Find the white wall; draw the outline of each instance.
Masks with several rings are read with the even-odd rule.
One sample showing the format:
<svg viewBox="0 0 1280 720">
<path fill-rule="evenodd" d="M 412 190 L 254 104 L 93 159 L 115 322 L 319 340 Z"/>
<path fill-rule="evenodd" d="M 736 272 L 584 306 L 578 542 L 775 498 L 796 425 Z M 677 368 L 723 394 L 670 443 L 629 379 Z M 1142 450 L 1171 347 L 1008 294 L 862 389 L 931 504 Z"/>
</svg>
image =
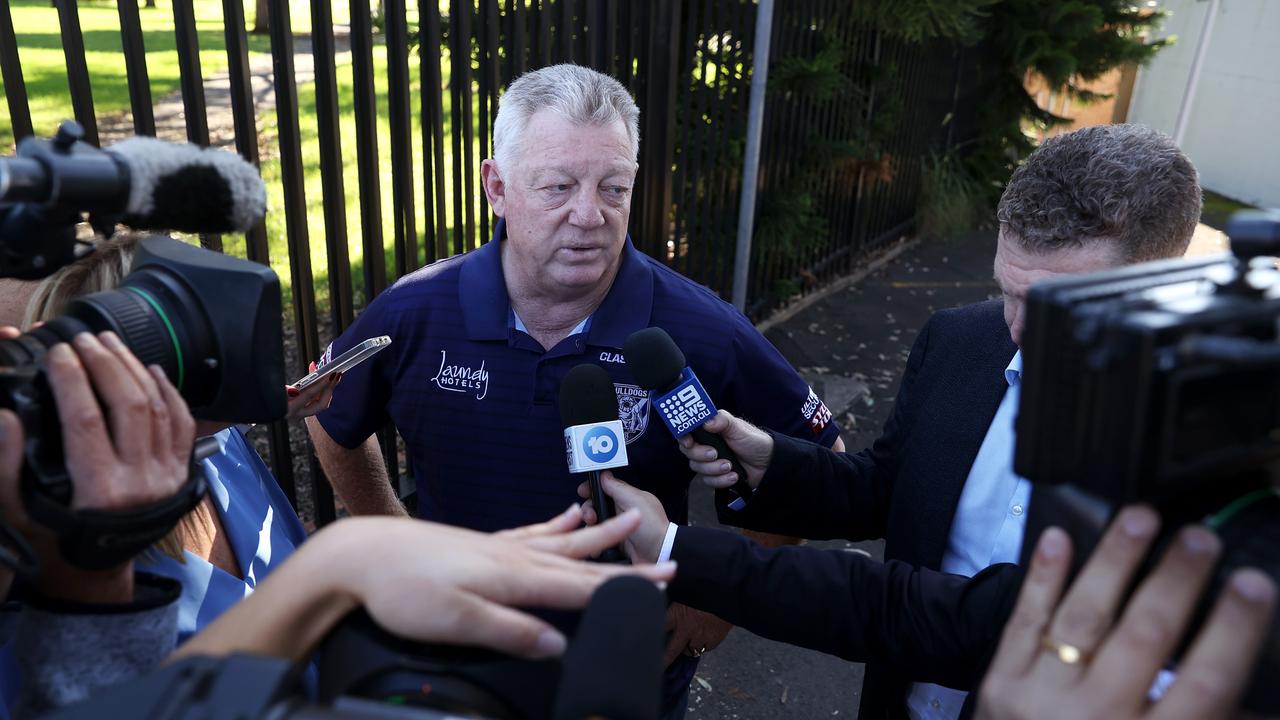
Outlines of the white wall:
<svg viewBox="0 0 1280 720">
<path fill-rule="evenodd" d="M 1204 61 L 1182 148 L 1197 166 L 1204 188 L 1256 205 L 1280 208 L 1280 0 L 1221 0 L 1207 55 Z M 1156 37 L 1177 36 L 1177 43 L 1159 52 L 1150 64 L 1140 69 L 1128 117 L 1129 122 L 1144 124 L 1172 134 L 1209 3 L 1204 0 L 1160 0 L 1161 8 L 1170 13 Z"/>
</svg>

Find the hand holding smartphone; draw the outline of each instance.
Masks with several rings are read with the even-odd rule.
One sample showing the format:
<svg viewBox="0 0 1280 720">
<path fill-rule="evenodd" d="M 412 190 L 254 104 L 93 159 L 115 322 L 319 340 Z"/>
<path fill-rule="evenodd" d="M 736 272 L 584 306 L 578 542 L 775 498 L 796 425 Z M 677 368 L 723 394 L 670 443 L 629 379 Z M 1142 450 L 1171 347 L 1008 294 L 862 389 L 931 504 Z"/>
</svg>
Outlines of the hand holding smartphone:
<svg viewBox="0 0 1280 720">
<path fill-rule="evenodd" d="M 341 373 L 359 364 L 389 346 L 392 342 L 390 336 L 380 336 L 363 341 L 338 357 L 326 363 L 293 384 L 294 388 L 300 391 L 334 373 Z"/>
<path fill-rule="evenodd" d="M 328 407 L 341 374 L 386 348 L 392 342 L 388 336 L 381 336 L 364 341 L 346 352 L 319 367 L 312 363 L 312 372 L 295 383 L 285 387 L 288 398 L 288 408 L 286 417 L 291 420 L 299 420 L 317 414 Z"/>
</svg>

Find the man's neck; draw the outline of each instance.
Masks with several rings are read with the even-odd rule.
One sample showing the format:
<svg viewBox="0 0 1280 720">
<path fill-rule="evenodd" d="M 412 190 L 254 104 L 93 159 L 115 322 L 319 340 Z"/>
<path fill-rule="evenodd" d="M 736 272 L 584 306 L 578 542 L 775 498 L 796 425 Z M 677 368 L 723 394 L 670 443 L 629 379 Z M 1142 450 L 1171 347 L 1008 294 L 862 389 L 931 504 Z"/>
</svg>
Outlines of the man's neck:
<svg viewBox="0 0 1280 720">
<path fill-rule="evenodd" d="M 511 307 L 525 325 L 527 333 L 546 350 L 553 348 L 572 333 L 573 329 L 594 312 L 600 306 L 607 295 L 616 274 L 616 268 L 594 287 L 575 291 L 564 289 L 549 291 L 539 287 L 533 279 L 525 278 L 508 268 L 504 262 L 504 278 Z"/>
</svg>

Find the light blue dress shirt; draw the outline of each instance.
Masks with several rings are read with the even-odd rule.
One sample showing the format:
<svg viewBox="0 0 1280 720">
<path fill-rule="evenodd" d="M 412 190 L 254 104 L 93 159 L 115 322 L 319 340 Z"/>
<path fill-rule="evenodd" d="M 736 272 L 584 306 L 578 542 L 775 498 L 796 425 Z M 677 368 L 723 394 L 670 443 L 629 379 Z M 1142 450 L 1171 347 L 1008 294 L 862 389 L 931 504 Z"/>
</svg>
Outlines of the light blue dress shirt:
<svg viewBox="0 0 1280 720">
<path fill-rule="evenodd" d="M 1031 484 L 1012 470 L 1013 454 L 1016 436 L 1014 424 L 1019 402 L 1023 358 L 1018 350 L 1003 373 L 1009 387 L 991 423 L 966 480 L 957 508 L 941 567 L 941 571 L 969 577 L 995 563 L 1017 562 L 1024 534 Z M 916 683 L 907 698 L 909 716 L 918 720 L 953 720 L 958 716 L 967 693 L 933 684 Z"/>
</svg>

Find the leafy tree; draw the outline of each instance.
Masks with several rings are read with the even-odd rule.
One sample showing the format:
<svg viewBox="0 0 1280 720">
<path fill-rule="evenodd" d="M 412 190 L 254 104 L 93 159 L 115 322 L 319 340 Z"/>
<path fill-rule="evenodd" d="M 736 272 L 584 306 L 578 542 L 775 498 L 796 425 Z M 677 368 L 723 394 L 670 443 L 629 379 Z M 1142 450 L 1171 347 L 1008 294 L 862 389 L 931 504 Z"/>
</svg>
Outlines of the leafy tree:
<svg viewBox="0 0 1280 720">
<path fill-rule="evenodd" d="M 1025 129 L 1043 129 L 1071 121 L 1039 108 L 1023 82 L 1029 73 L 1040 76 L 1051 87 L 1063 88 L 1074 101 L 1089 102 L 1103 98 L 1083 87 L 1117 67 L 1133 63 L 1144 64 L 1169 41 L 1144 42 L 1143 34 L 1160 20 L 1164 14 L 1135 7 L 1131 0 L 1003 0 L 992 7 L 981 46 L 984 106 L 978 120 L 982 131 L 966 161 L 971 172 L 988 186 L 988 199 L 994 202 L 1012 170 L 1035 146 Z"/>
</svg>

